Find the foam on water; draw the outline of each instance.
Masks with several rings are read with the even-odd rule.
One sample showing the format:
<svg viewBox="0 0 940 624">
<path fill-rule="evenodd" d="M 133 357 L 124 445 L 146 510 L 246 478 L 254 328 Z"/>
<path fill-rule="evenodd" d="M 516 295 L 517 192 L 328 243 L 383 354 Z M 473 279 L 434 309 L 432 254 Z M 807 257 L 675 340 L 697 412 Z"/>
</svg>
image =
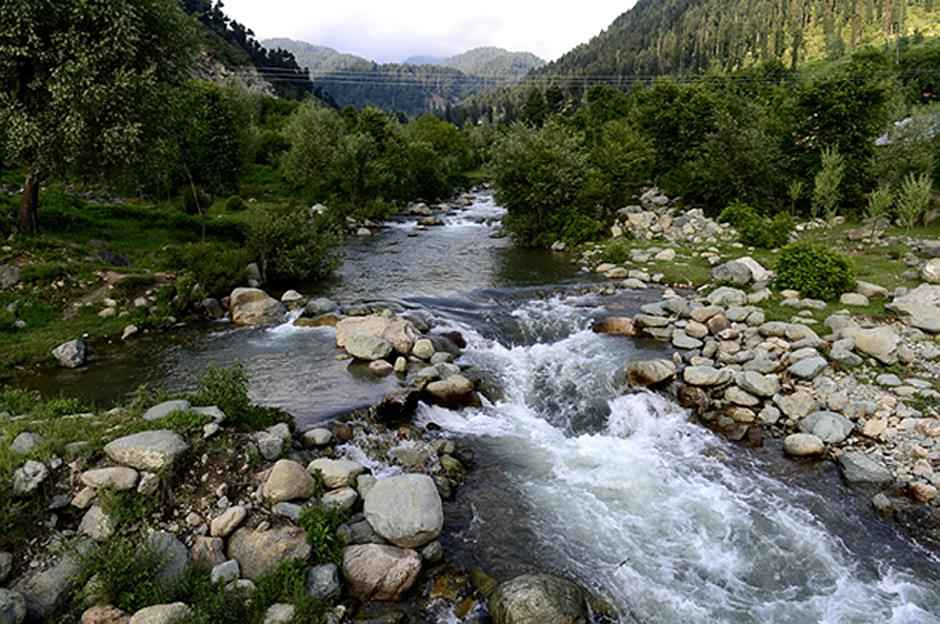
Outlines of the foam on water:
<svg viewBox="0 0 940 624">
<path fill-rule="evenodd" d="M 506 475 L 532 511 L 529 520 L 551 565 L 604 592 L 622 608 L 627 622 L 662 623 L 713 623 L 940 624 L 940 577 L 926 578 L 885 561 L 859 559 L 813 512 L 814 494 L 778 481 L 725 442 L 689 420 L 688 414 L 663 397 L 647 393 L 619 396 L 614 370 L 624 362 L 608 341 L 585 330 L 587 313 L 562 300 L 528 304 L 514 314 L 527 336 L 557 335 L 567 328 L 573 333 L 558 341 L 508 347 L 470 332 L 468 360 L 499 378 L 505 395 L 500 402 L 460 414 L 439 408 L 422 408 L 419 420 L 436 423 L 454 434 L 482 436 L 511 449 L 513 470 Z"/>
</svg>

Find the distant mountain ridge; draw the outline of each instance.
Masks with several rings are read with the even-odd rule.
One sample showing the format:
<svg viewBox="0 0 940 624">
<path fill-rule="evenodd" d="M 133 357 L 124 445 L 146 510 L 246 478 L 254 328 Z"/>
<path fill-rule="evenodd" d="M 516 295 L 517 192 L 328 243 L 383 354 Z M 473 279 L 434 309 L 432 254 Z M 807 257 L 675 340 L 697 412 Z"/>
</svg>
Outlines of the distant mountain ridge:
<svg viewBox="0 0 940 624">
<path fill-rule="evenodd" d="M 484 79 L 497 77 L 504 81 L 520 81 L 531 69 L 545 65 L 535 54 L 511 52 L 498 48 L 478 48 L 444 60 L 429 56 L 417 56 L 409 58 L 410 63 L 396 64 L 380 64 L 355 55 L 343 53 L 331 48 L 285 38 L 264 40 L 263 45 L 292 53 L 300 66 L 308 69 L 315 86 L 330 96 L 340 106 L 352 106 L 358 108 L 371 105 L 413 117 L 428 112 L 446 112 L 448 108 L 483 90 L 487 83 Z"/>
</svg>

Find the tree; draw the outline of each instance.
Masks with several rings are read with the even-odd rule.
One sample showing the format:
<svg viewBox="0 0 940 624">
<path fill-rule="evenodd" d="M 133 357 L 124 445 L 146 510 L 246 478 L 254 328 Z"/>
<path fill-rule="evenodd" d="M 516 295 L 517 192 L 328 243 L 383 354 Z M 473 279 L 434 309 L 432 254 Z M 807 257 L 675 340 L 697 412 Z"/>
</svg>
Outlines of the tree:
<svg viewBox="0 0 940 624">
<path fill-rule="evenodd" d="M 191 61 L 192 24 L 175 0 L 20 0 L 5 2 L 0 14 L 0 125 L 8 128 L 6 153 L 26 169 L 27 176 L 18 219 L 19 229 L 34 233 L 38 227 L 39 190 L 42 183 L 55 176 L 72 174 L 86 178 L 100 178 L 127 168 L 147 146 L 142 143 L 149 115 L 160 108 L 158 104 L 167 87 L 185 81 Z"/>
<path fill-rule="evenodd" d="M 547 104 L 541 91 L 536 88 L 532 88 L 529 92 L 524 106 L 523 115 L 523 119 L 526 123 L 535 127 L 541 127 L 545 122 L 548 112 Z"/>
</svg>

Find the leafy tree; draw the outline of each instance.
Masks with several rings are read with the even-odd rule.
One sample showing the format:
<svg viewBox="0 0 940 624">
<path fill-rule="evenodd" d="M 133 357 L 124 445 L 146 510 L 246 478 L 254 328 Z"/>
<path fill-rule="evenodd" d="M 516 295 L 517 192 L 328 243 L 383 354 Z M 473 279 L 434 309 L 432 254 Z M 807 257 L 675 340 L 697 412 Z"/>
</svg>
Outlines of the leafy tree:
<svg viewBox="0 0 940 624">
<path fill-rule="evenodd" d="M 844 157 L 834 148 L 825 148 L 822 153 L 822 167 L 815 177 L 813 200 L 813 216 L 817 217 L 821 214 L 831 221 L 835 218 L 843 197 L 842 190 L 846 167 Z"/>
<path fill-rule="evenodd" d="M 523 112 L 523 120 L 527 123 L 536 127 L 540 127 L 544 124 L 548 114 L 548 107 L 542 92 L 537 88 L 533 88 L 529 90 Z"/>
<path fill-rule="evenodd" d="M 601 131 L 600 139 L 591 151 L 591 162 L 602 175 L 607 190 L 605 200 L 607 206 L 618 207 L 627 202 L 635 191 L 650 180 L 656 157 L 652 143 L 625 120 L 607 122 Z"/>
<path fill-rule="evenodd" d="M 291 148 L 285 155 L 283 161 L 283 172 L 287 180 L 296 187 L 309 190 L 316 196 L 326 196 L 342 174 L 338 167 L 337 147 L 346 131 L 343 117 L 335 111 L 312 104 L 305 104 L 299 108 L 287 125 L 286 134 L 291 140 Z"/>
<path fill-rule="evenodd" d="M 932 196 L 933 180 L 929 174 L 914 175 L 910 174 L 903 182 L 897 197 L 897 210 L 900 224 L 907 228 L 912 229 L 922 221 L 930 205 Z"/>
<path fill-rule="evenodd" d="M 37 231 L 40 185 L 54 176 L 72 174 L 94 179 L 128 168 L 148 146 L 143 140 L 148 122 L 157 111 L 168 86 L 181 83 L 187 76 L 191 60 L 191 24 L 175 0 L 18 0 L 5 3 L 0 13 L 0 126 L 8 128 L 6 150 L 10 157 L 23 165 L 28 173 L 18 218 L 20 230 L 31 232 Z"/>
<path fill-rule="evenodd" d="M 258 216 L 252 223 L 247 246 L 250 254 L 257 261 L 265 279 L 277 283 L 320 280 L 326 277 L 336 268 L 338 261 L 338 237 L 330 223 L 322 217 L 310 215 L 305 209 L 288 206 L 270 210 Z"/>
<path fill-rule="evenodd" d="M 495 144 L 490 169 L 496 188 L 497 200 L 509 210 L 505 225 L 516 241 L 525 246 L 547 246 L 562 237 L 567 227 L 578 222 L 582 216 L 590 218 L 579 204 L 579 194 L 589 172 L 588 158 L 583 146 L 583 135 L 551 119 L 540 130 L 519 123 Z"/>
</svg>

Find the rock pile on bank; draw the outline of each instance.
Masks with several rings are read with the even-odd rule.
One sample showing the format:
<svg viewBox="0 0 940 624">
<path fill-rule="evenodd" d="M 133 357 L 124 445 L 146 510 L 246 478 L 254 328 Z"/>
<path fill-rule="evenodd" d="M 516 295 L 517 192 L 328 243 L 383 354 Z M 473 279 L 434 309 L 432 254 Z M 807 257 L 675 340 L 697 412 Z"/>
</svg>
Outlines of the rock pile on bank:
<svg viewBox="0 0 940 624">
<path fill-rule="evenodd" d="M 641 241 L 661 240 L 681 244 L 714 245 L 721 241 L 736 239 L 736 233 L 733 229 L 706 217 L 703 211 L 699 209 L 687 210 L 678 208 L 678 203 L 654 188 L 649 190 L 640 197 L 640 204 L 626 207 L 618 211 L 617 220 L 611 230 L 611 234 L 614 239 L 626 237 Z"/>
<path fill-rule="evenodd" d="M 886 488 L 893 496 L 903 495 L 922 503 L 936 503 L 940 476 L 932 467 L 940 458 L 940 421 L 926 416 L 918 409 L 918 402 L 940 399 L 933 383 L 923 378 L 893 374 L 890 367 L 918 362 L 935 369 L 934 361 L 940 359 L 940 351 L 923 331 L 900 323 L 878 324 L 854 318 L 848 311 L 830 316 L 821 327 L 800 311 L 814 309 L 819 302 L 800 298 L 798 293 L 785 293 L 784 305 L 792 308 L 795 314 L 789 322 L 766 321 L 765 312 L 754 304 L 770 296 L 759 281 L 751 292 L 727 287 L 716 288 L 701 297 L 685 298 L 668 291 L 662 301 L 644 306 L 637 316 L 619 321 L 622 328 L 630 321 L 634 335 L 669 342 L 676 350 L 673 359 L 629 363 L 625 374 L 631 385 L 671 389 L 683 405 L 692 409 L 698 418 L 734 439 L 757 441 L 766 433 L 784 440 L 784 452 L 795 457 L 830 457 L 837 460 L 847 481 Z M 881 294 L 863 283 L 856 295 L 867 297 Z"/>
</svg>

